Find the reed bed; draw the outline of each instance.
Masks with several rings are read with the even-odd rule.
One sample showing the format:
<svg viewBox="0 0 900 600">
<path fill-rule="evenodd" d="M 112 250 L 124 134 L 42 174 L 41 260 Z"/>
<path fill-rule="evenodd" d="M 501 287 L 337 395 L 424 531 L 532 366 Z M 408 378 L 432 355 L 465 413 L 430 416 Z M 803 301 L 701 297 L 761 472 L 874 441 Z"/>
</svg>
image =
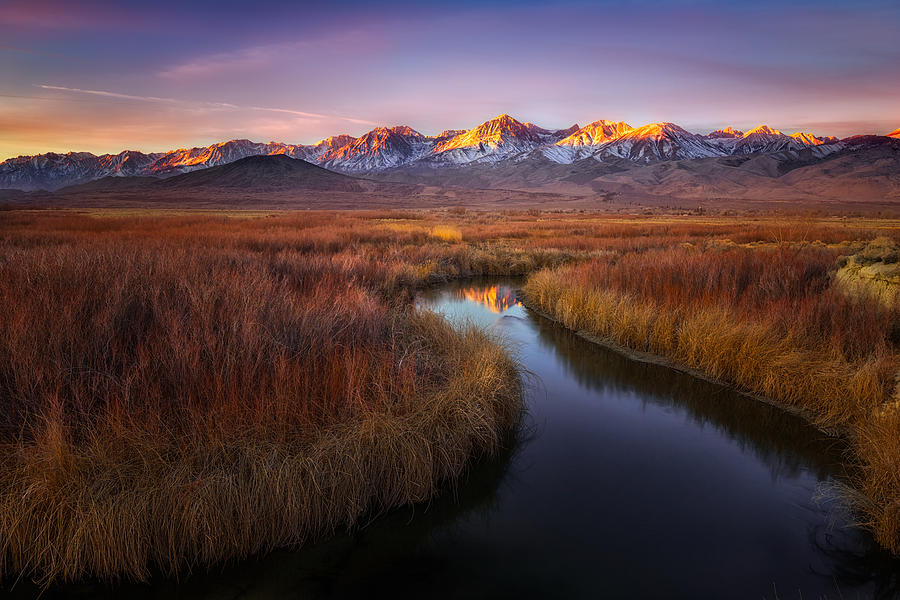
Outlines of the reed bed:
<svg viewBox="0 0 900 600">
<path fill-rule="evenodd" d="M 432 497 L 444 483 L 459 477 L 473 458 L 499 451 L 522 410 L 518 366 L 498 341 L 474 329 L 456 331 L 435 315 L 416 313 L 399 282 L 414 267 L 398 258 L 387 267 L 365 252 L 353 249 L 353 227 L 337 242 L 318 231 L 276 237 L 252 230 L 258 223 L 219 223 L 205 219 L 102 221 L 38 216 L 36 224 L 6 221 L 0 260 L 0 502 L 0 576 L 26 574 L 46 582 L 84 577 L 146 579 L 155 571 L 171 575 L 287 545 L 301 544 L 357 522 L 364 515 Z M 436 251 L 432 259 L 447 273 L 472 268 L 470 256 Z M 376 230 L 366 238 L 371 245 L 384 241 Z"/>
<path fill-rule="evenodd" d="M 879 235 L 896 240 L 896 222 L 827 219 L 649 218 L 590 214 L 436 211 L 169 214 L 160 212 L 92 214 L 13 210 L 0 217 L 0 577 L 25 575 L 46 582 L 84 577 L 146 579 L 156 572 L 172 575 L 284 546 L 302 544 L 356 524 L 363 516 L 432 497 L 479 456 L 496 452 L 522 411 L 520 373 L 501 343 L 477 330 L 454 330 L 434 315 L 418 313 L 412 301 L 416 288 L 475 275 L 529 275 L 528 296 L 570 326 L 615 338 L 621 344 L 672 357 L 722 378 L 816 412 L 822 423 L 855 426 L 863 473 L 860 502 L 883 543 L 897 550 L 899 419 L 888 400 L 897 366 L 896 338 L 883 333 L 896 314 L 833 289 L 830 264 Z"/>
<path fill-rule="evenodd" d="M 834 279 L 842 253 L 865 244 L 831 247 L 821 244 L 746 245 L 711 243 L 701 246 L 686 245 L 644 251 L 617 253 L 575 265 L 543 270 L 529 277 L 524 292 L 530 303 L 575 331 L 582 331 L 628 349 L 649 353 L 800 410 L 818 425 L 848 431 L 854 442 L 858 477 L 855 504 L 881 544 L 900 553 L 900 395 L 900 305 L 886 305 L 880 298 L 848 293 Z"/>
</svg>

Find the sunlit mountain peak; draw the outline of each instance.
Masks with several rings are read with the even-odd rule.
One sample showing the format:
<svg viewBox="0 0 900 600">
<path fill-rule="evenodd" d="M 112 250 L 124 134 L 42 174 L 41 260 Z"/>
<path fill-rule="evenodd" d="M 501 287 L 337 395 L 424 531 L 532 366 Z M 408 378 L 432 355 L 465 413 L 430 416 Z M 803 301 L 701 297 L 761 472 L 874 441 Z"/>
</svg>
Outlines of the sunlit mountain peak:
<svg viewBox="0 0 900 600">
<path fill-rule="evenodd" d="M 565 146 L 593 146 L 598 145 L 619 137 L 625 133 L 633 129 L 630 125 L 624 122 L 615 122 L 601 119 L 593 122 L 577 130 L 570 135 L 559 141 L 556 145 Z"/>
<path fill-rule="evenodd" d="M 524 144 L 540 144 L 551 132 L 530 123 L 523 123 L 504 113 L 497 116 L 436 146 L 433 152 L 438 153 L 456 149 L 473 148 L 489 148 L 496 149 L 507 145 L 520 146 Z"/>
<path fill-rule="evenodd" d="M 811 133 L 805 132 L 797 132 L 789 135 L 791 137 L 808 146 L 815 146 L 838 141 L 832 136 L 817 136 Z"/>
<path fill-rule="evenodd" d="M 772 128 L 766 125 L 761 125 L 757 127 L 746 132 L 743 137 L 747 137 L 753 135 L 785 135 L 780 131 Z"/>
<path fill-rule="evenodd" d="M 743 136 L 744 132 L 740 130 L 737 130 L 729 126 L 712 132 L 706 135 L 707 138 L 712 139 L 717 139 L 738 138 Z"/>
<path fill-rule="evenodd" d="M 473 302 L 476 302 L 485 306 L 492 312 L 500 314 L 511 308 L 520 304 L 515 294 L 509 286 L 496 285 L 488 288 L 474 287 L 460 290 L 459 296 Z"/>
</svg>

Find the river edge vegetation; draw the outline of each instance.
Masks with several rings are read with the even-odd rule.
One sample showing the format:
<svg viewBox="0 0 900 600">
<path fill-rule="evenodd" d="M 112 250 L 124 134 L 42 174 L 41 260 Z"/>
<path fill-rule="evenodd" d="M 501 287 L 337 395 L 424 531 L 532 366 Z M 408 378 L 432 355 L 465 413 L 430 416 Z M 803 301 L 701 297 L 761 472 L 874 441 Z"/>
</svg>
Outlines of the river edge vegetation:
<svg viewBox="0 0 900 600">
<path fill-rule="evenodd" d="M 900 552 L 900 303 L 889 277 L 853 279 L 836 275 L 850 263 L 877 264 L 883 271 L 900 272 L 897 240 L 881 236 L 862 245 L 785 242 L 769 245 L 712 242 L 699 248 L 692 244 L 601 257 L 531 275 L 522 291 L 528 303 L 565 326 L 603 343 L 654 356 L 794 409 L 823 430 L 839 431 L 849 437 L 854 449 L 853 478 L 856 490 L 848 494 L 864 525 L 871 529 L 879 543 L 896 553 Z"/>
<path fill-rule="evenodd" d="M 846 428 L 854 441 L 858 512 L 886 547 L 899 551 L 900 419 L 894 382 L 898 367 L 897 307 L 836 275 L 846 265 L 891 264 L 900 224 L 889 220 L 802 218 L 662 217 L 457 211 L 338 213 L 92 213 L 17 211 L 0 212 L 0 304 L 0 577 L 24 574 L 46 582 L 83 577 L 145 579 L 158 570 L 166 575 L 316 539 L 355 524 L 362 515 L 433 497 L 443 483 L 459 477 L 473 458 L 498 451 L 521 415 L 521 380 L 516 364 L 500 342 L 476 330 L 453 331 L 441 318 L 414 310 L 414 290 L 452 279 L 480 275 L 529 275 L 525 290 L 530 301 L 574 330 L 583 329 L 632 349 L 652 352 L 806 411 L 822 426 Z M 755 352 L 757 362 L 726 368 L 733 352 Z"/>
</svg>

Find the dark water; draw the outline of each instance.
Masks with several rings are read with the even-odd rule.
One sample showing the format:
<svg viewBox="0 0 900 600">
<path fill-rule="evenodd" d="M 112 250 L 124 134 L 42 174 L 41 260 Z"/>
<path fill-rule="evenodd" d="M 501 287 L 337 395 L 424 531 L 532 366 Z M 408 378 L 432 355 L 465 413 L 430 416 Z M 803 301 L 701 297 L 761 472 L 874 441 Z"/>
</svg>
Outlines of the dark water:
<svg viewBox="0 0 900 600">
<path fill-rule="evenodd" d="M 296 553 L 285 551 L 209 573 L 198 573 L 179 582 L 156 580 L 152 585 L 104 587 L 88 583 L 51 589 L 43 597 L 218 598 L 443 597 L 528 598 L 864 598 L 897 596 L 900 563 L 881 552 L 866 533 L 851 526 L 832 489 L 846 476 L 839 465 L 844 446 L 789 415 L 721 387 L 657 366 L 635 362 L 584 341 L 518 305 L 511 288 L 493 281 L 449 287 L 422 295 L 420 305 L 490 328 L 510 341 L 529 372 L 528 415 L 518 442 L 504 455 L 476 466 L 465 480 L 431 504 L 397 510 L 351 533 Z M 34 588 L 19 584 L 11 594 L 18 597 L 34 594 Z"/>
</svg>

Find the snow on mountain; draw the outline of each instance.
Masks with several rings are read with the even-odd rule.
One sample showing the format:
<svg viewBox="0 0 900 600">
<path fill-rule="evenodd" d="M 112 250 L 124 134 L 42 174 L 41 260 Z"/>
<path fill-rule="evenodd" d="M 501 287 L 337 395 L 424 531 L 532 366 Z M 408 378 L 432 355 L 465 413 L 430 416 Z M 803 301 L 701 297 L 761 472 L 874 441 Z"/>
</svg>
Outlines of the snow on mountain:
<svg viewBox="0 0 900 600">
<path fill-rule="evenodd" d="M 502 114 L 468 130 L 446 130 L 435 136 L 425 136 L 407 126 L 379 127 L 357 138 L 347 135 L 332 136 L 310 145 L 294 145 L 274 142 L 260 143 L 244 139 L 218 143 L 208 146 L 151 154 L 132 151 L 98 156 L 89 153 L 47 154 L 13 158 L 0 163 L 0 188 L 35 189 L 55 189 L 108 176 L 167 176 L 230 163 L 250 156 L 280 154 L 309 161 L 334 170 L 353 172 L 378 171 L 418 165 L 436 168 L 474 163 L 493 163 L 522 160 L 539 152 L 553 162 L 564 164 L 591 157 L 601 160 L 614 157 L 640 162 L 711 157 L 755 153 L 812 152 L 815 157 L 853 146 L 832 138 L 800 132 L 788 135 L 764 125 L 743 133 L 728 126 L 706 135 L 693 134 L 672 123 L 653 123 L 636 129 L 623 122 L 599 120 L 584 127 L 550 130 Z M 889 135 L 900 139 L 899 129 Z"/>
<path fill-rule="evenodd" d="M 584 127 L 577 129 L 569 135 L 559 141 L 554 145 L 543 149 L 544 156 L 559 163 L 569 163 L 592 155 L 600 146 L 625 134 L 633 128 L 626 123 L 603 120 L 598 120 Z"/>
<path fill-rule="evenodd" d="M 434 146 L 429 162 L 436 163 L 462 164 L 472 162 L 496 162 L 514 155 L 531 151 L 542 145 L 556 141 L 563 132 L 546 130 L 530 123 L 523 123 L 506 114 L 501 114 L 472 129 L 459 134 Z"/>
<path fill-rule="evenodd" d="M 293 157 L 302 157 L 308 149 L 304 146 L 295 146 L 273 142 L 265 143 L 257 143 L 244 139 L 218 143 L 205 147 L 198 147 L 187 149 L 180 149 L 167 153 L 151 166 L 146 174 L 153 175 L 159 175 L 188 172 L 194 170 L 225 164 L 250 156 L 259 155 L 284 154 Z"/>
<path fill-rule="evenodd" d="M 40 155 L 12 158 L 0 163 L 0 188 L 10 188 L 26 190 L 53 189 L 76 183 L 86 182 L 108 176 L 128 176 L 144 174 L 147 168 L 160 158 L 163 154 L 147 154 L 136 151 L 125 151 L 114 155 L 108 154 L 99 156 L 84 152 L 71 152 L 66 154 L 48 153 Z"/>
<path fill-rule="evenodd" d="M 741 130 L 736 130 L 729 126 L 725 128 L 714 131 L 708 134 L 704 137 L 708 139 L 721 139 L 738 138 L 743 136 L 744 134 Z"/>
<path fill-rule="evenodd" d="M 462 129 L 455 129 L 451 130 L 445 130 L 438 134 L 434 139 L 435 144 L 439 144 L 453 138 L 466 132 L 468 130 Z"/>
<path fill-rule="evenodd" d="M 816 146 L 834 143 L 838 141 L 836 137 L 832 136 L 819 136 L 806 132 L 797 132 L 789 135 L 806 146 Z"/>
<path fill-rule="evenodd" d="M 598 146 L 606 142 L 619 137 L 633 129 L 629 124 L 622 122 L 615 122 L 604 120 L 599 120 L 577 130 L 567 137 L 556 143 L 560 146 Z"/>
<path fill-rule="evenodd" d="M 817 136 L 807 132 L 799 132 L 787 135 L 764 124 L 745 133 L 730 127 L 712 132 L 704 137 L 727 154 L 771 153 L 791 151 L 796 152 L 809 147 L 817 147 L 837 143 L 837 138 L 830 136 Z M 816 154 L 828 153 L 828 148 L 820 148 Z"/>
<path fill-rule="evenodd" d="M 745 133 L 742 137 L 735 140 L 730 153 L 735 154 L 764 153 L 770 154 L 787 152 L 798 153 L 805 150 L 812 151 L 814 156 L 823 157 L 839 150 L 843 147 L 837 138 L 830 136 L 818 136 L 805 132 L 799 132 L 788 135 L 764 125 L 762 125 Z"/>
<path fill-rule="evenodd" d="M 741 138 L 737 139 L 732 150 L 732 154 L 746 154 L 758 152 L 767 152 L 796 151 L 805 146 L 802 142 L 782 133 L 765 125 L 761 125 L 743 134 Z"/>
<path fill-rule="evenodd" d="M 431 139 L 405 125 L 388 128 L 379 127 L 372 130 L 348 144 L 324 154 L 318 159 L 324 167 L 346 171 L 362 171 L 377 170 L 398 167 L 423 157 L 431 150 L 433 143 Z"/>
<path fill-rule="evenodd" d="M 350 135 L 340 135 L 325 139 L 313 145 L 293 145 L 274 142 L 258 143 L 243 139 L 217 143 L 210 146 L 175 150 L 165 153 L 147 154 L 129 150 L 115 155 L 108 154 L 97 156 L 90 153 L 47 154 L 14 158 L 0 163 L 0 188 L 11 188 L 27 190 L 45 189 L 52 190 L 109 176 L 167 176 L 230 163 L 250 156 L 283 154 L 293 158 L 316 161 L 325 153 L 332 152 L 354 141 Z"/>
<path fill-rule="evenodd" d="M 707 141 L 703 136 L 689 132 L 672 123 L 663 122 L 650 124 L 631 130 L 603 145 L 596 151 L 595 156 L 619 157 L 642 162 L 657 160 L 704 158 L 724 155 L 723 151 Z"/>
<path fill-rule="evenodd" d="M 285 152 L 279 152 L 290 156 L 312 162 L 317 162 L 326 154 L 336 151 L 343 147 L 355 142 L 356 138 L 346 134 L 332 136 L 321 140 L 315 144 L 307 146 L 292 146 L 292 148 L 297 148 L 303 150 L 298 150 L 293 153 Z"/>
</svg>

